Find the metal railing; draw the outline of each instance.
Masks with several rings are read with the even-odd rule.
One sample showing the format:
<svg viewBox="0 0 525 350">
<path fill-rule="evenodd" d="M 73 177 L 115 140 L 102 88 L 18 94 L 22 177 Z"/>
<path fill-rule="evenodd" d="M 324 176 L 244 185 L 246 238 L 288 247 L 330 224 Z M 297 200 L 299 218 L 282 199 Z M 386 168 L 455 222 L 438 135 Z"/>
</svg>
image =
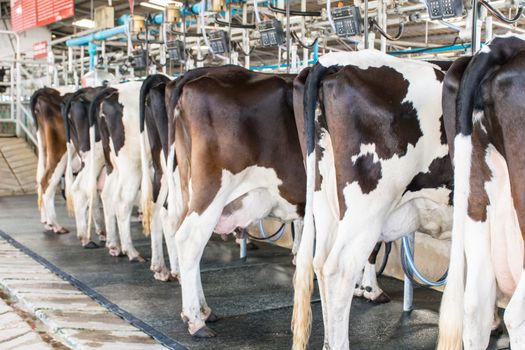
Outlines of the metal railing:
<svg viewBox="0 0 525 350">
<path fill-rule="evenodd" d="M 50 85 L 51 81 L 50 75 L 55 68 L 47 62 L 27 59 L 22 59 L 20 52 L 20 39 L 16 32 L 0 30 L 0 35 L 5 35 L 15 37 L 16 43 L 16 49 L 13 59 L 6 59 L 0 60 L 0 65 L 6 68 L 6 74 L 9 78 L 9 82 L 0 82 L 0 86 L 6 87 L 7 92 L 3 94 L 0 100 L 0 122 L 15 124 L 16 136 L 21 137 L 23 136 L 37 147 L 36 132 L 36 128 L 29 106 L 30 97 L 35 90 L 46 85 Z M 9 113 L 6 112 L 9 107 Z"/>
</svg>

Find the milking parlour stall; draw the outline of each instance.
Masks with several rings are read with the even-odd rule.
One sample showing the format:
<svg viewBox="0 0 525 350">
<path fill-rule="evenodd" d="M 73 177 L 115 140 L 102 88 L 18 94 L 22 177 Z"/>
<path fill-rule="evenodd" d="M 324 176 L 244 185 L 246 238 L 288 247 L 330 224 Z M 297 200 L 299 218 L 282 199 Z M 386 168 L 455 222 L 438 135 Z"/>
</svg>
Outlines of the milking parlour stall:
<svg viewBox="0 0 525 350">
<path fill-rule="evenodd" d="M 525 349 L 525 165 L 522 147 L 525 139 L 525 4 L 520 1 L 480 0 L 204 0 L 198 1 L 13 0 L 0 2 L 0 218 L 0 349 L 182 349 L 481 350 Z"/>
</svg>

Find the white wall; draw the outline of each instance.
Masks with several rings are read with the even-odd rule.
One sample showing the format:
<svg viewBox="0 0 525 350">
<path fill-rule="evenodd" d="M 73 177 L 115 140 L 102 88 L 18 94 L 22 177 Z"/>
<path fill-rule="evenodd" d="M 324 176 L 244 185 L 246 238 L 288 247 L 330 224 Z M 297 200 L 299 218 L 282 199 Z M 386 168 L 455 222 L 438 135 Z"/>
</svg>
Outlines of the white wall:
<svg viewBox="0 0 525 350">
<path fill-rule="evenodd" d="M 51 40 L 51 32 L 45 27 L 36 27 L 28 30 L 24 32 L 19 33 L 20 39 L 20 44 L 21 52 L 26 58 L 33 59 L 33 54 L 32 49 L 33 43 L 41 41 L 48 41 L 48 44 Z M 12 44 L 9 41 L 9 36 L 2 34 L 0 36 L 0 59 L 9 59 L 14 58 L 14 53 L 13 46 L 16 50 L 16 42 L 13 36 L 11 36 Z M 10 30 L 10 21 L 7 21 L 8 27 L 7 29 L 3 22 L 0 22 L 0 29 L 5 30 Z"/>
</svg>

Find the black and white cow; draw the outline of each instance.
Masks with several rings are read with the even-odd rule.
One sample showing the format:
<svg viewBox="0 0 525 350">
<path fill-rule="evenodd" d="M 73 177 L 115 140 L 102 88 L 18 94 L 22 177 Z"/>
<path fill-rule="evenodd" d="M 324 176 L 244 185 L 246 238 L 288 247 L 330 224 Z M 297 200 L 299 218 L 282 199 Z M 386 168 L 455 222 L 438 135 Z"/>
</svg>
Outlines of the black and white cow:
<svg viewBox="0 0 525 350">
<path fill-rule="evenodd" d="M 105 242 L 105 231 L 102 210 L 99 204 L 99 197 L 96 187 L 96 182 L 90 183 L 90 176 L 93 171 L 99 176 L 104 166 L 104 157 L 98 133 L 95 138 L 95 143 L 90 143 L 88 112 L 90 105 L 97 93 L 105 87 L 84 88 L 67 95 L 64 100 L 62 111 L 66 133 L 67 159 L 67 165 L 65 173 L 66 201 L 69 213 L 75 216 L 77 236 L 81 241 L 83 248 L 94 248 L 99 247 L 92 239 L 88 221 L 88 203 L 92 191 L 97 192 L 94 196 L 94 209 L 92 214 L 95 225 L 95 230 L 101 243 Z"/>
<path fill-rule="evenodd" d="M 169 145 L 168 170 L 177 169 L 168 172 L 169 197 L 179 194 L 181 198 L 169 199 L 168 208 L 171 217 L 182 221 L 175 238 L 180 267 L 183 307 L 182 316 L 191 334 L 198 337 L 211 337 L 216 333 L 205 325 L 216 318 L 206 302 L 201 282 L 199 263 L 205 246 L 213 232 L 226 235 L 238 227 L 243 228 L 254 222 L 270 215 L 286 222 L 301 218 L 303 214 L 305 192 L 305 174 L 293 112 L 292 97 L 292 81 L 289 76 L 279 76 L 255 73 L 236 66 L 224 66 L 191 71 L 168 85 L 166 96 L 169 119 Z"/>
<path fill-rule="evenodd" d="M 94 145 L 96 127 L 100 133 L 105 162 L 105 171 L 101 176 L 102 188 L 101 193 L 107 237 L 106 245 L 109 249 L 110 255 L 118 257 L 122 253 L 126 254 L 131 261 L 146 261 L 133 246 L 130 229 L 132 210 L 138 197 L 142 174 L 141 169 L 141 160 L 139 122 L 139 98 L 142 82 L 132 81 L 107 88 L 98 93 L 91 104 L 89 113 L 90 121 L 90 140 Z M 94 183 L 97 176 L 97 172 L 91 172 L 90 182 Z M 93 207 L 94 191 L 90 197 L 90 207 Z"/>
<path fill-rule="evenodd" d="M 464 59 L 453 65 L 445 80 L 445 86 L 449 87 L 443 95 L 443 105 L 452 107 L 443 109 L 449 142 L 454 144 L 453 154 L 455 178 L 454 183 L 454 219 L 451 256 L 448 280 L 441 305 L 438 350 L 472 349 L 484 349 L 488 347 L 491 330 L 494 326 L 494 312 L 498 290 L 510 300 L 504 314 L 504 320 L 508 330 L 512 349 L 525 349 L 525 277 L 524 272 L 525 198 L 525 156 L 521 148 L 525 140 L 525 38 L 510 35 L 496 38 L 470 59 Z"/>
<path fill-rule="evenodd" d="M 151 233 L 152 256 L 151 267 L 155 278 L 163 281 L 178 278 L 179 274 L 178 262 L 174 239 L 174 234 L 176 229 L 169 218 L 166 205 L 168 193 L 168 188 L 166 176 L 166 162 L 168 151 L 168 121 L 165 100 L 166 84 L 171 81 L 167 76 L 160 74 L 148 76 L 143 82 L 140 93 L 140 119 L 142 174 L 141 193 L 142 197 L 143 223 L 145 234 Z M 163 235 L 166 241 L 171 270 L 166 267 L 163 251 Z"/>
<path fill-rule="evenodd" d="M 307 78 L 304 97 L 304 128 L 306 132 L 307 193 L 304 231 L 297 258 L 297 266 L 294 280 L 293 349 L 305 349 L 308 343 L 311 320 L 310 304 L 314 270 L 317 277 L 322 303 L 325 336 L 324 347 L 332 349 L 344 349 L 349 347 L 348 337 L 349 317 L 353 288 L 368 257 L 378 241 L 391 241 L 416 230 L 436 236 L 450 230 L 452 217 L 451 196 L 452 169 L 449 157 L 440 101 L 444 74 L 438 67 L 428 63 L 396 58 L 374 50 L 365 50 L 351 53 L 332 53 L 321 57 Z"/>
</svg>

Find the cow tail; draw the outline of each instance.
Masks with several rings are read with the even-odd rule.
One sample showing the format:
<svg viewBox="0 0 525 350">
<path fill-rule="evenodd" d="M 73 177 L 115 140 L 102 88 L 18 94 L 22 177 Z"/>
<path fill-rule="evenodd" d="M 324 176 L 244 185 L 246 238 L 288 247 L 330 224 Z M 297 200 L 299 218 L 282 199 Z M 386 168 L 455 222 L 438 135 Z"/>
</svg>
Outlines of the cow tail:
<svg viewBox="0 0 525 350">
<path fill-rule="evenodd" d="M 96 192 L 97 175 L 95 165 L 95 152 L 96 136 L 95 129 L 97 126 L 97 114 L 98 114 L 100 105 L 104 99 L 112 92 L 111 88 L 106 88 L 97 94 L 91 103 L 89 109 L 88 117 L 89 121 L 90 158 L 90 162 L 88 186 L 89 199 L 88 204 L 88 216 L 87 231 L 90 235 L 91 229 L 94 200 Z"/>
<path fill-rule="evenodd" d="M 175 90 L 175 83 L 173 82 L 166 86 L 165 97 L 168 119 L 168 152 L 166 162 L 167 162 L 165 174 L 168 186 L 168 196 L 167 200 L 168 204 L 168 216 L 173 219 L 177 217 L 177 189 L 175 183 L 175 175 L 174 173 L 176 165 L 175 140 L 175 124 L 176 126 L 175 116 L 179 114 L 174 112 L 176 107 L 177 109 L 178 96 L 173 96 L 177 94 Z M 173 221 L 173 227 L 177 227 L 178 223 Z"/>
<path fill-rule="evenodd" d="M 495 66 L 503 64 L 516 53 L 516 50 L 525 48 L 525 42 L 517 38 L 504 39 L 496 38 L 471 59 L 462 77 L 457 100 L 456 117 L 456 134 L 454 142 L 454 208 L 451 253 L 447 282 L 441 304 L 439 326 L 438 350 L 453 350 L 462 349 L 463 318 L 465 279 L 465 223 L 468 213 L 468 199 L 470 188 L 470 167 L 473 147 L 471 138 L 474 114 L 484 113 L 483 103 L 479 91 L 483 80 Z"/>
<path fill-rule="evenodd" d="M 63 105 L 62 110 L 62 115 L 64 122 L 66 141 L 67 160 L 66 164 L 65 177 L 65 183 L 66 205 L 69 216 L 74 216 L 74 203 L 72 194 L 73 176 L 72 166 L 73 156 L 74 151 L 73 146 L 71 142 L 70 129 L 69 117 L 69 113 L 71 106 L 72 101 L 75 97 L 79 95 L 79 90 L 74 94 L 66 98 Z"/>
<path fill-rule="evenodd" d="M 311 329 L 311 325 L 312 315 L 310 302 L 314 284 L 313 282 L 314 274 L 313 263 L 315 232 L 313 208 L 313 200 L 315 187 L 316 171 L 316 154 L 315 145 L 316 141 L 315 126 L 315 116 L 318 98 L 318 92 L 320 81 L 329 69 L 317 63 L 312 69 L 309 74 L 305 85 L 304 94 L 304 122 L 307 152 L 306 157 L 307 182 L 306 199 L 306 203 L 303 234 L 297 256 L 296 269 L 294 277 L 294 304 L 292 321 L 293 341 L 293 350 L 302 350 L 307 347 Z"/>
<path fill-rule="evenodd" d="M 38 101 L 39 96 L 43 94 L 45 91 L 45 89 L 37 89 L 32 95 L 30 99 L 30 108 L 31 114 L 33 118 L 35 128 L 38 132 L 39 126 L 35 111 L 36 105 Z"/>
<path fill-rule="evenodd" d="M 167 76 L 160 74 L 155 74 L 146 78 L 141 87 L 140 96 L 140 138 L 141 160 L 142 175 L 141 184 L 141 202 L 144 234 L 147 236 L 151 233 L 151 219 L 153 212 L 153 189 L 151 173 L 151 155 L 148 151 L 150 147 L 147 137 L 145 127 L 145 119 L 146 99 L 151 89 L 159 84 L 166 83 L 170 80 Z"/>
</svg>

